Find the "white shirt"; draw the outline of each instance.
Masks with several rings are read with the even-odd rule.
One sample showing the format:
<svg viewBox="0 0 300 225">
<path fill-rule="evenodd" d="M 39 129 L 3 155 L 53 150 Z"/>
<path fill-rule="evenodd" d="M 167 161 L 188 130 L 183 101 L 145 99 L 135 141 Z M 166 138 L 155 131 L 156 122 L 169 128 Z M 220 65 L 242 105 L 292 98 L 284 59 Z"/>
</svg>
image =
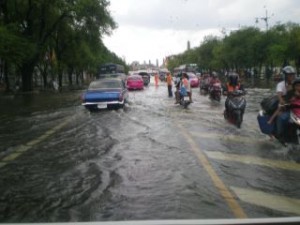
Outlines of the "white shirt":
<svg viewBox="0 0 300 225">
<path fill-rule="evenodd" d="M 285 81 L 282 81 L 278 83 L 276 87 L 276 92 L 278 92 L 276 93 L 281 92 L 283 96 L 285 96 L 287 92 L 287 90 L 286 86 Z"/>
</svg>

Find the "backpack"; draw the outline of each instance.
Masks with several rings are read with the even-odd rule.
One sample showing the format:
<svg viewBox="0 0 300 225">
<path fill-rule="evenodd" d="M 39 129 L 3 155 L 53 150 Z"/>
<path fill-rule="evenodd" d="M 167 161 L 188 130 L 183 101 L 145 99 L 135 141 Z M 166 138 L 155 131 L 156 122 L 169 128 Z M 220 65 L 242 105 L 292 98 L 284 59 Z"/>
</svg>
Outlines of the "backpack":
<svg viewBox="0 0 300 225">
<path fill-rule="evenodd" d="M 264 110 L 266 115 L 272 116 L 275 111 L 277 110 L 279 102 L 279 99 L 277 95 L 272 96 L 268 97 L 267 97 L 262 100 L 260 104 L 261 104 L 262 109 Z"/>
</svg>

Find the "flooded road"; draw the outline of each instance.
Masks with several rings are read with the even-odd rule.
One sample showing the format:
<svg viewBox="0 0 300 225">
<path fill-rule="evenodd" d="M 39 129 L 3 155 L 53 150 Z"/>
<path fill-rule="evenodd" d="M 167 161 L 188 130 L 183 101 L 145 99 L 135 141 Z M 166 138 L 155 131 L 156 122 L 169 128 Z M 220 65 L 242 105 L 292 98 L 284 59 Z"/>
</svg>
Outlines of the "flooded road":
<svg viewBox="0 0 300 225">
<path fill-rule="evenodd" d="M 260 101 L 271 94 L 271 89 L 255 88 L 248 88 L 247 105 L 242 128 L 238 129 L 224 120 L 223 115 L 225 98 L 220 104 L 200 95 L 198 89 L 193 90 L 193 103 L 186 110 L 174 103 L 174 98 L 168 98 L 166 84 L 162 83 L 156 88 L 152 83 L 145 90 L 130 92 L 130 102 L 124 109 L 114 110 L 104 110 L 97 113 L 89 113 L 80 103 L 80 91 L 71 93 L 30 95 L 26 96 L 1 96 L 0 137 L 1 144 L 0 155 L 0 222 L 55 222 L 78 221 L 143 220 L 172 219 L 195 219 L 287 217 L 300 215 L 300 164 L 295 162 L 296 156 L 278 143 L 271 141 L 259 131 L 256 119 Z"/>
</svg>

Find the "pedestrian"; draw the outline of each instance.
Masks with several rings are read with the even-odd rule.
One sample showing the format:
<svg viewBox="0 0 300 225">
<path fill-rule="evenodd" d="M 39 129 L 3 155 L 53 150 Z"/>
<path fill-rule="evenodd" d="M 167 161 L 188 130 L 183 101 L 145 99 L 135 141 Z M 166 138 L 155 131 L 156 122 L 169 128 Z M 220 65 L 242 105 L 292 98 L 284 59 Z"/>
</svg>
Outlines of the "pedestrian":
<svg viewBox="0 0 300 225">
<path fill-rule="evenodd" d="M 159 77 L 158 73 L 156 72 L 154 76 L 155 83 L 155 87 L 158 87 L 158 83 Z"/>
<path fill-rule="evenodd" d="M 168 72 L 167 75 L 166 79 L 167 83 L 168 91 L 168 96 L 171 97 L 173 96 L 172 89 L 172 84 L 173 80 L 170 72 Z"/>
</svg>

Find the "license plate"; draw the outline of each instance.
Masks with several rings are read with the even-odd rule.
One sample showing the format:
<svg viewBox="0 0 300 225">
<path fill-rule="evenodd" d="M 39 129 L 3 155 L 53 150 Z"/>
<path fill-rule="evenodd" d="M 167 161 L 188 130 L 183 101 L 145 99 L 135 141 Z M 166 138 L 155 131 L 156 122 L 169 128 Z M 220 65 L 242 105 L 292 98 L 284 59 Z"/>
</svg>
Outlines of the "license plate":
<svg viewBox="0 0 300 225">
<path fill-rule="evenodd" d="M 189 97 L 188 96 L 184 96 L 184 101 L 189 101 Z"/>
<path fill-rule="evenodd" d="M 105 104 L 98 104 L 97 107 L 99 109 L 103 109 L 107 108 L 107 105 Z"/>
</svg>

